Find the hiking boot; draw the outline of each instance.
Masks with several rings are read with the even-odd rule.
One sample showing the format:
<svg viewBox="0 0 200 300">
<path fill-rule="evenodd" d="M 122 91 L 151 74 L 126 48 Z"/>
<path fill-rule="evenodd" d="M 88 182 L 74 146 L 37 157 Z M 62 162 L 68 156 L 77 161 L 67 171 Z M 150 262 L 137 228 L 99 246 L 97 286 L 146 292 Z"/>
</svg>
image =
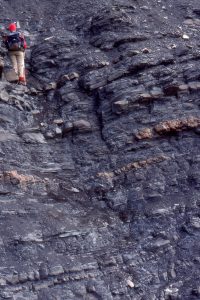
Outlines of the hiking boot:
<svg viewBox="0 0 200 300">
<path fill-rule="evenodd" d="M 18 84 L 25 85 L 26 85 L 26 82 L 24 77 L 19 77 L 19 79 Z"/>
</svg>

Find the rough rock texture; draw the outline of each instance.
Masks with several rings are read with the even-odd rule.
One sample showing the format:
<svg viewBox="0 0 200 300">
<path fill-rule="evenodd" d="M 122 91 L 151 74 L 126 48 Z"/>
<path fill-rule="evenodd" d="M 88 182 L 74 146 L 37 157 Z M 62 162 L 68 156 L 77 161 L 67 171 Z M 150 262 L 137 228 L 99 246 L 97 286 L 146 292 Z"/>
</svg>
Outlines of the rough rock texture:
<svg viewBox="0 0 200 300">
<path fill-rule="evenodd" d="M 38 1 L 18 0 L 12 1 L 0 0 L 1 10 L 1 23 L 6 24 L 17 19 L 25 31 L 29 45 L 26 56 L 28 87 L 7 83 L 3 77 L 0 83 L 0 293 L 0 299 L 61 300 L 167 300 L 174 299 L 187 300 L 200 299 L 200 159 L 199 148 L 200 120 L 199 107 L 200 85 L 200 0 L 147 0 L 104 0 Z M 1 46 L 0 53 L 7 66 L 6 51 Z"/>
</svg>

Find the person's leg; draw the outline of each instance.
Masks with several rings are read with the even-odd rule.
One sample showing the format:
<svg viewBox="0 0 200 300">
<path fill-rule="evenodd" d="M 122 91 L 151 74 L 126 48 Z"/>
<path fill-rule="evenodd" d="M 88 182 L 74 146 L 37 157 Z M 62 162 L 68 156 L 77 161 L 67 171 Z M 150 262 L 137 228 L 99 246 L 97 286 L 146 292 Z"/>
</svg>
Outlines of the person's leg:
<svg viewBox="0 0 200 300">
<path fill-rule="evenodd" d="M 24 52 L 20 51 L 19 50 L 16 56 L 17 60 L 18 71 L 19 77 L 19 81 L 21 81 L 25 82 L 25 71 L 24 66 L 25 68 L 24 61 Z"/>
<path fill-rule="evenodd" d="M 15 53 L 17 52 L 11 52 L 10 50 L 9 55 L 10 59 L 12 64 L 12 66 L 16 74 L 18 75 L 18 67 L 16 54 Z"/>
</svg>

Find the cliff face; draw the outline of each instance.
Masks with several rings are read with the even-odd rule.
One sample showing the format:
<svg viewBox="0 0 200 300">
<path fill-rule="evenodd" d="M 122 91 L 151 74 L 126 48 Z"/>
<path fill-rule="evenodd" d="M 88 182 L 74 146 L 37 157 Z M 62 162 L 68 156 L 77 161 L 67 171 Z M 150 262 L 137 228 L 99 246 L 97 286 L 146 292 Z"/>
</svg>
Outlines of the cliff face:
<svg viewBox="0 0 200 300">
<path fill-rule="evenodd" d="M 7 83 L 3 77 L 0 83 L 0 250 L 0 299 L 97 300 L 129 300 L 200 299 L 199 274 L 200 254 L 200 162 L 199 147 L 200 121 L 199 106 L 200 84 L 200 5 L 198 0 L 154 1 L 111 0 L 107 1 L 25 1 L 1 1 L 1 23 L 5 24 L 18 19 L 27 37 L 30 47 L 26 55 L 28 87 Z M 0 52 L 3 57 L 6 50 L 1 46 Z M 5 55 L 4 62 L 9 63 Z"/>
</svg>

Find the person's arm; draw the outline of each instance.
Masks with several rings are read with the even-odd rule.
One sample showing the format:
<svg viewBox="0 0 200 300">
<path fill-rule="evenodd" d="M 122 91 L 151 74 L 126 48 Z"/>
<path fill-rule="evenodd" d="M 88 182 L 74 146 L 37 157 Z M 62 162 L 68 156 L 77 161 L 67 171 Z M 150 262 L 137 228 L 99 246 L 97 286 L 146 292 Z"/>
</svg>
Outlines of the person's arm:
<svg viewBox="0 0 200 300">
<path fill-rule="evenodd" d="M 27 47 L 27 44 L 25 38 L 24 39 L 24 49 L 28 48 Z"/>
<path fill-rule="evenodd" d="M 27 48 L 27 44 L 23 33 L 21 33 L 20 37 L 22 41 L 23 45 L 23 48 L 26 49 Z"/>
<path fill-rule="evenodd" d="M 2 35 L 2 39 L 4 44 L 6 47 L 7 49 L 8 47 L 8 37 L 6 35 Z"/>
</svg>

